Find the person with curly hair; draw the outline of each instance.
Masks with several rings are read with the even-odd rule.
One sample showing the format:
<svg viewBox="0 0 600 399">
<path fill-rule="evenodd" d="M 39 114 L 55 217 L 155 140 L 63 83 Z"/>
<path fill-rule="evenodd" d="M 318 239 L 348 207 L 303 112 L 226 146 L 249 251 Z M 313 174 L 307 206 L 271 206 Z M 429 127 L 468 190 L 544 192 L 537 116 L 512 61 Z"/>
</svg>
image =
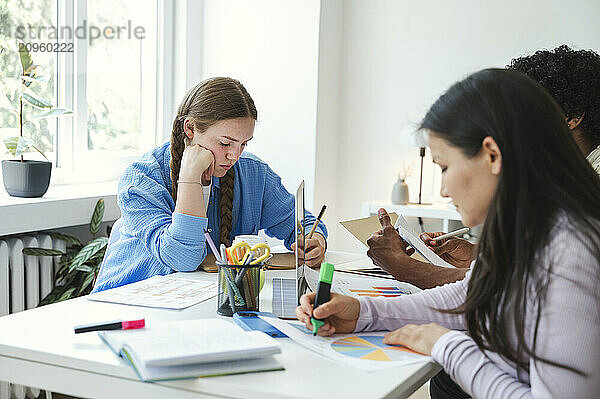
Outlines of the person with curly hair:
<svg viewBox="0 0 600 399">
<path fill-rule="evenodd" d="M 507 69 L 518 71 L 528 76 L 545 88 L 562 109 L 568 127 L 578 147 L 596 172 L 600 175 L 600 55 L 592 50 L 573 50 L 564 44 L 552 50 L 540 50 L 531 55 L 513 59 Z M 371 236 L 367 242 L 369 249 L 367 253 L 374 263 L 387 271 L 399 280 L 411 283 L 421 288 L 430 288 L 460 280 L 464 278 L 476 253 L 475 245 L 464 239 L 454 237 L 440 241 L 433 240 L 444 232 L 426 232 L 420 235 L 424 242 L 437 254 L 456 268 L 444 268 L 409 257 L 414 252 L 389 223 L 389 217 L 385 209 L 379 209 L 379 216 L 382 229 Z"/>
<path fill-rule="evenodd" d="M 586 157 L 596 172 L 600 174 L 600 55 L 593 50 L 574 50 L 564 44 L 552 50 L 539 50 L 532 55 L 513 59 L 507 68 L 523 73 L 540 83 L 551 95 L 563 109 L 570 130 L 579 148 Z"/>
</svg>

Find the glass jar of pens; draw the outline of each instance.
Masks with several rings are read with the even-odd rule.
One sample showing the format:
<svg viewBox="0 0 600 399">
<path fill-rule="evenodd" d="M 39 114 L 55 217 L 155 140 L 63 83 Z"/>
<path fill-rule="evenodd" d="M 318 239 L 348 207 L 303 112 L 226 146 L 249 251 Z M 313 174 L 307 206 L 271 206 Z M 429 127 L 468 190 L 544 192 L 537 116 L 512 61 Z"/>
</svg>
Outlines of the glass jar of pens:
<svg viewBox="0 0 600 399">
<path fill-rule="evenodd" d="M 222 244 L 217 258 L 218 274 L 218 287 L 217 314 L 225 316 L 231 316 L 238 311 L 259 311 L 259 294 L 261 287 L 261 269 L 271 256 L 269 247 L 264 243 L 259 243 L 252 246 L 245 241 L 235 240 L 233 244 L 229 249 Z"/>
</svg>

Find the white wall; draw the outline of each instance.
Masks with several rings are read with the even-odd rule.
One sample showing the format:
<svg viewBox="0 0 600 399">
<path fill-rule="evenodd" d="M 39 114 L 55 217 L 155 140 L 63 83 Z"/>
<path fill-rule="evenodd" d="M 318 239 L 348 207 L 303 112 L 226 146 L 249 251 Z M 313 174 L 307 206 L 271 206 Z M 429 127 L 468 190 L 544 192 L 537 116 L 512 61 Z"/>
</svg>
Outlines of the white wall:
<svg viewBox="0 0 600 399">
<path fill-rule="evenodd" d="M 403 160 L 418 159 L 418 150 L 401 146 L 400 133 L 412 124 L 416 124 L 436 98 L 454 82 L 477 70 L 487 67 L 504 67 L 512 58 L 529 54 L 539 48 L 553 48 L 563 43 L 579 48 L 591 48 L 600 52 L 600 1 L 580 0 L 566 2 L 558 0 L 479 2 L 432 0 L 422 2 L 390 0 L 384 1 L 345 0 L 339 7 L 343 22 L 341 60 L 320 58 L 319 70 L 339 69 L 341 93 L 336 93 L 336 84 L 328 88 L 319 82 L 319 99 L 332 96 L 341 98 L 337 142 L 324 149 L 317 147 L 317 198 L 326 197 L 325 191 L 330 190 L 335 193 L 335 205 L 328 208 L 331 232 L 330 244 L 332 248 L 353 250 L 360 248 L 335 221 L 360 216 L 362 201 L 389 199 L 392 187 Z M 327 176 L 324 185 L 319 182 L 324 158 L 335 160 L 335 166 L 324 166 L 335 169 L 335 177 Z M 321 12 L 321 29 L 338 24 L 339 15 Z M 331 132 L 327 127 L 319 125 L 317 143 Z M 408 183 L 414 194 L 418 189 L 417 172 Z M 432 181 L 430 177 L 424 186 L 432 197 Z M 321 36 L 321 46 L 327 46 L 332 38 Z"/>
<path fill-rule="evenodd" d="M 247 150 L 264 159 L 281 176 L 287 189 L 293 194 L 302 178 L 306 183 L 306 208 L 313 210 L 315 160 L 318 38 L 320 1 L 270 0 L 249 1 L 233 0 L 205 0 L 203 6 L 203 19 L 197 20 L 202 26 L 202 77 L 229 76 L 240 80 L 252 96 L 258 109 L 259 118 L 253 139 Z"/>
<path fill-rule="evenodd" d="M 338 144 L 342 136 L 340 132 L 341 120 L 340 116 L 342 96 L 342 85 L 341 73 L 343 29 L 343 0 L 328 0 L 321 2 L 320 20 L 328 23 L 320 23 L 319 38 L 319 58 L 317 112 L 317 132 L 315 153 L 316 163 L 315 189 L 314 202 L 318 210 L 323 203 L 328 206 L 323 218 L 326 225 L 330 230 L 338 224 L 336 209 L 338 205 L 337 186 L 339 157 Z"/>
</svg>

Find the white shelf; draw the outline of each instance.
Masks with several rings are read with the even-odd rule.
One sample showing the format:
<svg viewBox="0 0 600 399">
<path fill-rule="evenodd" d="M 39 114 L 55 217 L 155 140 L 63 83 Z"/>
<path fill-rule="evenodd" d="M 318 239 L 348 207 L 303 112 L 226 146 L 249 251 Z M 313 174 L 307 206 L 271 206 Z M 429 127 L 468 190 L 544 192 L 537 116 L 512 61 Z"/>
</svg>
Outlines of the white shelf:
<svg viewBox="0 0 600 399">
<path fill-rule="evenodd" d="M 88 224 L 90 220 L 96 203 L 99 198 L 103 198 L 105 203 L 105 211 L 103 221 L 114 221 L 120 217 L 120 210 L 117 204 L 117 182 L 107 182 L 103 183 L 72 185 L 63 185 L 51 186 L 47 193 L 41 198 L 26 198 L 12 197 L 7 194 L 3 187 L 0 187 L 0 236 L 72 226 Z"/>
<path fill-rule="evenodd" d="M 443 223 L 442 231 L 448 232 L 448 221 L 451 220 L 461 221 L 461 216 L 453 205 L 449 203 L 437 202 L 430 204 L 416 204 L 410 203 L 406 205 L 395 205 L 388 201 L 374 201 L 370 202 L 362 202 L 362 216 L 364 217 L 377 214 L 379 208 L 384 208 L 389 212 L 394 212 L 410 217 L 419 217 L 435 219 L 441 219 Z"/>
</svg>

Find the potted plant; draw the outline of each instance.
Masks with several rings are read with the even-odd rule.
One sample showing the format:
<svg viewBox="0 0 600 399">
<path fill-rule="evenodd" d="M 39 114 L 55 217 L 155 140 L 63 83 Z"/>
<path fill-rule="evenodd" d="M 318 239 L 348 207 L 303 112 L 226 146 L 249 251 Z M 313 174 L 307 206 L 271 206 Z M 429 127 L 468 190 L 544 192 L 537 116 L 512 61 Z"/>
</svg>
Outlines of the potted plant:
<svg viewBox="0 0 600 399">
<path fill-rule="evenodd" d="M 6 190 L 11 196 L 24 197 L 40 197 L 44 195 L 49 186 L 52 167 L 51 163 L 42 151 L 34 145 L 34 140 L 23 136 L 23 126 L 34 121 L 73 113 L 70 110 L 54 107 L 51 102 L 34 93 L 29 86 L 34 85 L 47 83 L 47 76 L 43 76 L 41 66 L 34 64 L 31 55 L 24 44 L 19 42 L 19 54 L 21 70 L 17 92 L 13 99 L 19 104 L 14 106 L 9 97 L 4 94 L 0 94 L 0 105 L 16 115 L 19 121 L 19 136 L 6 138 L 4 142 L 9 153 L 18 159 L 2 161 L 3 182 Z M 36 149 L 47 161 L 25 160 L 22 154 Z M 25 120 L 24 110 L 24 105 L 43 111 Z"/>
<path fill-rule="evenodd" d="M 67 244 L 66 253 L 53 249 L 35 248 L 23 248 L 24 255 L 42 256 L 60 256 L 59 268 L 55 274 L 56 284 L 53 290 L 44 298 L 40 301 L 39 306 L 57 302 L 89 294 L 92 289 L 106 250 L 111 229 L 107 225 L 107 236 L 97 236 L 103 219 L 105 207 L 103 199 L 98 199 L 89 226 L 89 231 L 94 237 L 90 242 L 84 245 L 76 238 L 72 236 L 54 232 L 48 233 L 55 238 L 65 240 Z"/>
</svg>

